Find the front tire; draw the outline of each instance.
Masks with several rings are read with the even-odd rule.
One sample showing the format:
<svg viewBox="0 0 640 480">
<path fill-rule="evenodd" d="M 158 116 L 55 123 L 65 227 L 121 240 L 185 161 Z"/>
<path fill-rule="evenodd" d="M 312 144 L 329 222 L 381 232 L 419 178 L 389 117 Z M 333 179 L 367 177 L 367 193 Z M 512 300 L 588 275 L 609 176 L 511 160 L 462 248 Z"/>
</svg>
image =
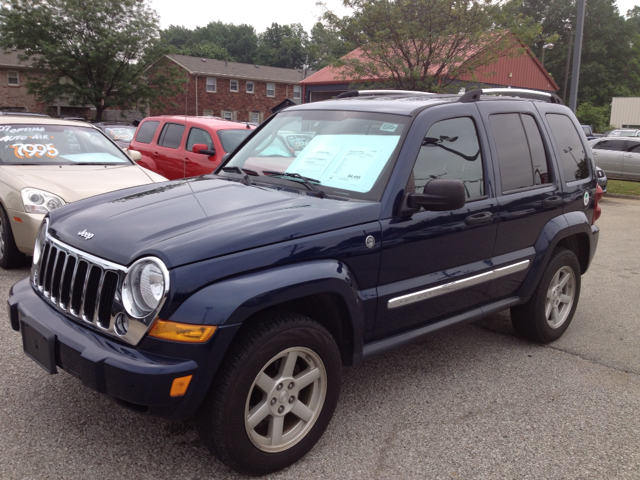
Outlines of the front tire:
<svg viewBox="0 0 640 480">
<path fill-rule="evenodd" d="M 197 428 L 203 441 L 211 451 L 227 465 L 238 472 L 251 475 L 263 475 L 289 466 L 304 456 L 317 442 L 327 427 L 337 404 L 341 383 L 341 362 L 339 350 L 331 334 L 320 325 L 308 318 L 295 314 L 280 314 L 268 317 L 248 331 L 240 333 L 242 337 L 225 362 L 197 416 Z"/>
<path fill-rule="evenodd" d="M 4 269 L 13 269 L 26 263 L 26 256 L 22 253 L 17 248 L 8 216 L 4 208 L 0 205 L 0 267 Z"/>
<path fill-rule="evenodd" d="M 530 340 L 542 343 L 548 343 L 556 340 L 562 336 L 571 322 L 578 304 L 581 284 L 580 267 L 577 257 L 572 251 L 560 247 L 553 254 L 536 290 L 528 302 L 511 309 L 511 317 L 513 326 L 517 333 Z"/>
</svg>

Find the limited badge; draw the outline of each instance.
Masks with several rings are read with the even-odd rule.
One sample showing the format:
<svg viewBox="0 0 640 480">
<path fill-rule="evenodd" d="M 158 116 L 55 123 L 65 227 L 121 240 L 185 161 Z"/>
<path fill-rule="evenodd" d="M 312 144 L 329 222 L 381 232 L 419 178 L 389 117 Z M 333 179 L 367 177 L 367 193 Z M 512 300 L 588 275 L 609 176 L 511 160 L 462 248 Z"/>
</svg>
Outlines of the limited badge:
<svg viewBox="0 0 640 480">
<path fill-rule="evenodd" d="M 589 193 L 588 191 L 584 193 L 583 201 L 586 208 L 588 206 L 590 197 Z"/>
<path fill-rule="evenodd" d="M 369 235 L 366 239 L 365 241 L 367 248 L 371 248 L 370 249 L 374 247 L 376 242 L 375 243 L 375 239 L 373 236 Z"/>
</svg>

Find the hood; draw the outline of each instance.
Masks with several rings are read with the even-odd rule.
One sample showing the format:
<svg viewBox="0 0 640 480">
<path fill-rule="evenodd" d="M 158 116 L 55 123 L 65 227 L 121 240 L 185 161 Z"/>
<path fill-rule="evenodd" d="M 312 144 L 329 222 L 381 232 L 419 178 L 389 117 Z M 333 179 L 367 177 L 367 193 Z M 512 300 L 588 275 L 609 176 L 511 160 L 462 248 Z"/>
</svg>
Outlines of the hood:
<svg viewBox="0 0 640 480">
<path fill-rule="evenodd" d="M 62 197 L 68 204 L 82 199 L 107 192 L 128 188 L 134 186 L 152 183 L 151 179 L 138 165 L 104 166 L 82 165 L 43 165 L 41 166 L 4 166 L 0 167 L 4 172 L 11 175 L 27 186 L 44 190 Z"/>
<path fill-rule="evenodd" d="M 207 176 L 114 192 L 80 202 L 51 212 L 50 234 L 65 243 L 92 254 L 122 265 L 128 265 L 143 255 L 154 255 L 162 259 L 168 268 L 253 248 L 374 221 L 380 217 L 380 203 L 324 199 L 242 184 Z M 94 235 L 88 240 L 77 234 L 85 230 Z"/>
</svg>

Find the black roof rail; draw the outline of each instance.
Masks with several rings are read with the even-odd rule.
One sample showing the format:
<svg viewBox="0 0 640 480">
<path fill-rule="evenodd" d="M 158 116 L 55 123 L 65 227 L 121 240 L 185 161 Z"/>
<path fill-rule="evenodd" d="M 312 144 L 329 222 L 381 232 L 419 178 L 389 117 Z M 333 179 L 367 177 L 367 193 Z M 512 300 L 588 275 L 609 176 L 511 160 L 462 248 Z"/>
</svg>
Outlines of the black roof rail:
<svg viewBox="0 0 640 480">
<path fill-rule="evenodd" d="M 353 97 L 364 96 L 377 96 L 400 95 L 434 95 L 430 92 L 415 91 L 407 90 L 386 90 L 364 90 L 356 91 L 356 90 L 344 92 L 340 94 L 335 97 L 336 99 Z"/>
<path fill-rule="evenodd" d="M 491 88 L 489 89 L 479 89 L 471 90 L 462 95 L 459 102 L 466 103 L 479 101 L 481 95 L 494 95 L 515 97 L 520 98 L 537 99 L 556 104 L 563 104 L 562 100 L 557 95 L 553 93 L 534 90 L 513 88 Z"/>
</svg>

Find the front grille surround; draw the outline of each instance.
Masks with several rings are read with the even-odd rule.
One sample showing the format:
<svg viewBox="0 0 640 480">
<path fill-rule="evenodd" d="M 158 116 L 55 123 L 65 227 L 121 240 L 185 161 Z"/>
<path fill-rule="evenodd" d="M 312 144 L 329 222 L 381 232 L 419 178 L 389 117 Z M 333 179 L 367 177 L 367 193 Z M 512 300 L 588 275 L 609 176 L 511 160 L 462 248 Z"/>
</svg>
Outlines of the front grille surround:
<svg viewBox="0 0 640 480">
<path fill-rule="evenodd" d="M 31 270 L 31 285 L 47 302 L 69 318 L 133 345 L 137 344 L 146 333 L 164 303 L 167 292 L 155 311 L 143 318 L 134 318 L 127 313 L 122 302 L 122 287 L 128 271 L 127 267 L 105 260 L 67 245 L 52 237 L 46 232 L 41 248 L 42 254 Z M 129 328 L 123 335 L 116 327 L 116 318 L 125 319 Z"/>
</svg>

